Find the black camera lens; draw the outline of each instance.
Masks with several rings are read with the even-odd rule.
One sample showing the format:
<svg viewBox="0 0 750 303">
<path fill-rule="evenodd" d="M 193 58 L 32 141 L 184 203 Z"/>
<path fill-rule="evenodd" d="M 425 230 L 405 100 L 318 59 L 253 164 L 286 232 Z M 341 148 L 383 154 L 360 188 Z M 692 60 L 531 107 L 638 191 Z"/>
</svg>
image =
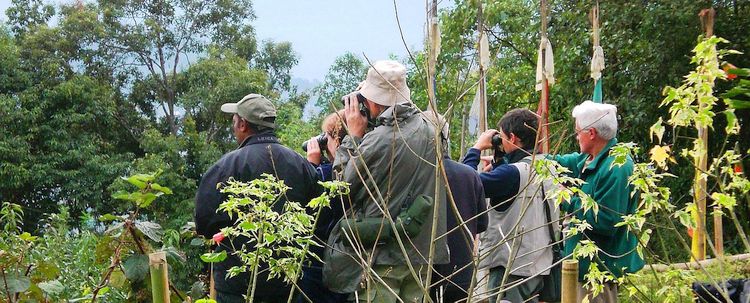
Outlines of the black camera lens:
<svg viewBox="0 0 750 303">
<path fill-rule="evenodd" d="M 321 150 L 325 150 L 325 146 L 327 145 L 327 141 L 328 139 L 325 133 L 323 133 L 315 137 L 315 138 L 318 143 L 319 147 L 320 145 Z M 309 140 L 304 142 L 303 141 L 302 147 L 303 151 L 307 152 L 307 147 Z"/>
</svg>

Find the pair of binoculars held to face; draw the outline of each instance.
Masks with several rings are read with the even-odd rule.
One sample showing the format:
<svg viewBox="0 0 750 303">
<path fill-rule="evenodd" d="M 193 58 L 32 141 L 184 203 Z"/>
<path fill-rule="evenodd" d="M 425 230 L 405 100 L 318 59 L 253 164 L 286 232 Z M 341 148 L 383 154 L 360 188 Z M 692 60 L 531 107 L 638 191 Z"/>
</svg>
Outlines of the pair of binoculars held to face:
<svg viewBox="0 0 750 303">
<path fill-rule="evenodd" d="M 320 145 L 321 150 L 323 150 L 327 147 L 328 137 L 325 132 L 320 134 L 314 138 L 318 143 L 319 147 Z M 307 152 L 308 147 L 308 143 L 310 140 L 303 142 L 302 147 L 303 151 Z"/>
</svg>

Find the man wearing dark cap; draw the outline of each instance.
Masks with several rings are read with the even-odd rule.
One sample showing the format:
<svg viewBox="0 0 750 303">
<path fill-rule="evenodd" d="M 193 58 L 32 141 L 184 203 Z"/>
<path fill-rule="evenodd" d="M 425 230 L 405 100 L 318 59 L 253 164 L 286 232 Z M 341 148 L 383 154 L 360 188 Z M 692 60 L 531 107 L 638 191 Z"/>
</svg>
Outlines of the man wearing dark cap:
<svg viewBox="0 0 750 303">
<path fill-rule="evenodd" d="M 245 182 L 260 178 L 262 174 L 271 174 L 291 188 L 274 206 L 274 211 L 281 212 L 286 201 L 292 201 L 304 203 L 319 195 L 320 191 L 315 170 L 302 156 L 280 144 L 274 132 L 276 113 L 274 105 L 262 95 L 249 94 L 236 103 L 226 103 L 221 106 L 221 111 L 233 114 L 232 130 L 239 145 L 237 149 L 226 154 L 203 174 L 196 196 L 194 217 L 197 233 L 210 238 L 224 227 L 231 226 L 233 222 L 226 212 L 217 212 L 218 207 L 227 197 L 217 189 L 217 185 L 231 178 Z M 222 262 L 215 264 L 213 275 L 218 302 L 245 302 L 243 296 L 246 292 L 249 281 L 249 273 L 243 273 L 232 278 L 226 278 L 227 270 L 233 267 L 242 265 L 239 259 L 233 253 L 232 247 L 241 247 L 247 242 L 247 238 L 236 238 L 232 244 L 227 237 L 216 248 L 216 252 L 227 251 L 228 258 Z M 279 279 L 267 279 L 268 274 L 267 265 L 263 264 L 259 269 L 255 298 L 256 302 L 276 302 L 288 296 L 291 287 Z"/>
</svg>

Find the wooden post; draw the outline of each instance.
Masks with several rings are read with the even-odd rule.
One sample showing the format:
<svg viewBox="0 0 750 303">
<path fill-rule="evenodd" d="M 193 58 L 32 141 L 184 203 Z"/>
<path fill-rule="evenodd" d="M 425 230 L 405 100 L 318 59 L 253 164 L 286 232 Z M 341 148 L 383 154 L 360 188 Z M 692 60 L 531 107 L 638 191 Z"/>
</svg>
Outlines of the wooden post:
<svg viewBox="0 0 750 303">
<path fill-rule="evenodd" d="M 716 251 L 716 257 L 720 257 L 724 255 L 723 238 L 723 229 L 722 214 L 718 212 L 713 214 L 714 228 L 714 244 Z M 702 16 L 707 20 L 704 23 L 706 39 L 713 36 L 713 31 L 715 11 L 711 8 L 704 11 L 706 16 Z M 699 132 L 702 143 L 707 150 L 708 144 L 708 130 L 706 126 L 703 126 L 702 132 Z M 707 156 L 708 152 L 706 149 L 701 160 L 701 170 L 705 171 L 707 167 Z M 705 205 L 706 186 L 706 182 L 704 178 L 701 185 L 704 190 L 704 203 Z"/>
<path fill-rule="evenodd" d="M 694 214 L 696 225 L 691 244 L 692 256 L 693 260 L 705 260 L 706 251 L 706 204 L 707 190 L 706 179 L 701 176 L 707 169 L 708 147 L 708 126 L 698 122 L 696 125 L 701 152 L 699 156 L 695 158 L 696 171 L 694 181 L 694 201 L 697 210 Z M 705 9 L 700 12 L 699 16 L 707 39 L 713 35 L 713 29 L 714 9 Z M 715 245 L 717 252 L 723 252 L 723 238 L 721 242 L 716 242 Z M 702 103 L 699 110 L 704 110 Z M 720 216 L 717 221 L 721 224 Z M 714 216 L 715 224 L 717 220 Z M 721 230 L 721 226 L 717 227 Z"/>
<path fill-rule="evenodd" d="M 561 298 L 561 303 L 576 303 L 580 302 L 578 295 L 578 260 L 564 260 L 562 264 Z"/>
<path fill-rule="evenodd" d="M 167 262 L 165 252 L 160 251 L 149 254 L 149 262 L 151 279 L 152 289 L 152 302 L 157 303 L 170 303 L 170 295 L 169 290 Z"/>
</svg>

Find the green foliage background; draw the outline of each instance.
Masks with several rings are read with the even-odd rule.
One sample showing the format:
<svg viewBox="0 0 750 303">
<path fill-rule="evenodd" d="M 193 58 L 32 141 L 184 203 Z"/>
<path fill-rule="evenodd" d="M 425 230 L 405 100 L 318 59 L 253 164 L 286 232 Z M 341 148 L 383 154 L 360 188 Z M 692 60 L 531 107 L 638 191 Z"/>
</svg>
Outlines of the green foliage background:
<svg viewBox="0 0 750 303">
<path fill-rule="evenodd" d="M 252 92 L 264 94 L 276 102 L 279 114 L 277 135 L 284 144 L 300 152 L 301 143 L 320 132 L 320 120 L 343 95 L 353 90 L 366 74 L 367 61 L 349 52 L 337 58 L 320 86 L 310 91 L 299 91 L 291 83 L 291 69 L 299 60 L 290 42 L 257 41 L 251 22 L 255 17 L 250 0 L 218 1 L 202 6 L 203 0 L 146 2 L 101 0 L 53 6 L 42 0 L 14 0 L 7 12 L 8 21 L 0 26 L 0 201 L 19 203 L 25 211 L 23 230 L 44 235 L 45 253 L 71 235 L 60 230 L 83 228 L 79 217 L 95 218 L 103 214 L 124 212 L 128 207 L 111 198 L 111 194 L 128 186 L 119 176 L 163 169 L 159 182 L 175 191 L 140 214 L 168 229 L 177 230 L 192 219 L 193 195 L 202 173 L 223 154 L 236 147 L 230 128 L 231 117 L 220 112 L 219 106 Z M 697 11 L 711 5 L 717 10 L 715 34 L 731 41 L 725 48 L 750 53 L 750 5 L 744 1 L 661 0 L 657 1 L 601 1 L 602 40 L 607 66 L 603 72 L 605 102 L 617 105 L 620 124 L 619 139 L 650 147 L 647 128 L 667 111 L 659 106 L 663 87 L 678 84 L 690 69 L 690 52 L 701 32 Z M 537 1 L 500 0 L 483 3 L 483 19 L 489 35 L 492 64 L 487 73 L 488 113 L 491 127 L 508 110 L 519 106 L 535 109 L 540 96 L 533 89 L 540 23 Z M 551 88 L 550 102 L 553 142 L 561 152 L 575 151 L 570 114 L 573 106 L 590 97 L 594 87 L 588 73 L 592 46 L 588 13 L 593 1 L 550 1 L 549 38 L 554 48 L 557 84 Z M 451 106 L 451 156 L 457 160 L 473 142 L 463 129 L 474 94 L 476 79 L 477 1 L 457 1 L 439 13 L 443 41 L 436 74 L 438 107 L 443 113 Z M 412 58 L 400 58 L 408 66 L 412 98 L 423 110 L 427 103 L 426 53 L 417 51 Z M 666 260 L 685 260 L 688 252 L 668 244 L 676 242 L 669 232 L 657 229 L 650 247 Z M 690 200 L 690 178 L 676 178 L 669 181 L 678 207 Z M 742 128 L 738 138 L 711 137 L 712 143 L 750 138 L 750 109 L 736 111 Z M 64 249 L 87 251 L 99 241 L 94 231 L 86 231 Z M 739 252 L 741 247 L 732 225 L 725 224 L 727 252 Z M 200 265 L 180 269 L 179 286 L 190 285 Z M 44 220 L 63 206 L 68 213 L 55 228 L 45 227 Z M 679 133 L 667 131 L 664 142 L 677 144 L 671 150 L 682 148 L 676 138 L 696 136 L 688 131 Z M 324 111 L 303 121 L 303 110 L 308 102 L 313 102 Z M 738 67 L 750 67 L 750 55 L 736 55 L 727 59 Z M 673 173 L 681 177 L 691 172 L 689 163 L 679 163 Z M 741 203 L 736 210 L 745 219 L 750 213 L 747 203 Z M 715 90 L 721 94 L 735 84 L 721 81 Z M 127 21 L 133 11 L 143 22 L 136 25 Z M 710 158 L 720 153 L 720 144 L 711 144 Z M 750 140 L 739 140 L 743 151 L 750 149 Z M 89 261 L 85 272 L 101 270 Z M 718 117 L 715 128 L 723 127 L 722 117 Z M 666 218 L 650 218 L 655 223 Z"/>
</svg>

